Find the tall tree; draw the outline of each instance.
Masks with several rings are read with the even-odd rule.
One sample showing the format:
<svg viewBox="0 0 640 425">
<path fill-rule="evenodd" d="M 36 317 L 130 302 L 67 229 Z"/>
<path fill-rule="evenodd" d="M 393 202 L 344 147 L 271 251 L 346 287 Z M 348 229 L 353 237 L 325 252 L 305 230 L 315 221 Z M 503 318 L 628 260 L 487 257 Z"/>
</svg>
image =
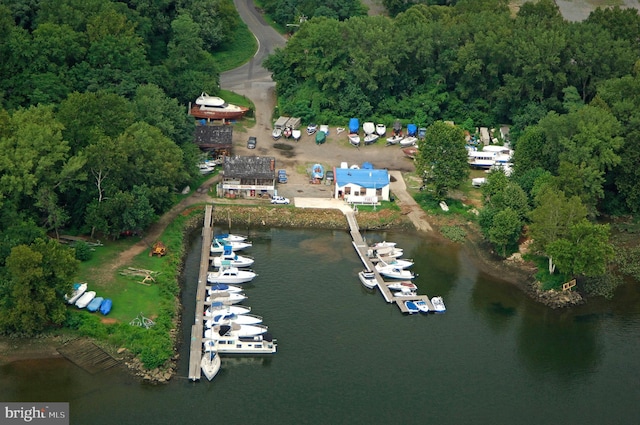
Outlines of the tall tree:
<svg viewBox="0 0 640 425">
<path fill-rule="evenodd" d="M 30 245 L 19 245 L 13 248 L 6 262 L 8 274 L 8 279 L 2 287 L 3 295 L 0 299 L 0 328 L 5 332 L 32 335 L 40 332 L 50 325 L 60 325 L 66 317 L 66 309 L 63 299 L 63 295 L 70 292 L 72 279 L 77 271 L 79 261 L 75 259 L 73 250 L 60 244 L 54 240 L 46 240 L 39 239 Z"/>
<path fill-rule="evenodd" d="M 429 184 L 434 187 L 436 199 L 444 200 L 449 189 L 457 188 L 468 176 L 469 172 L 468 168 L 466 144 L 463 131 L 458 127 L 438 121 L 427 128 L 425 138 L 419 142 L 419 148 L 417 157 L 416 168 L 419 173 L 427 177 Z"/>
</svg>

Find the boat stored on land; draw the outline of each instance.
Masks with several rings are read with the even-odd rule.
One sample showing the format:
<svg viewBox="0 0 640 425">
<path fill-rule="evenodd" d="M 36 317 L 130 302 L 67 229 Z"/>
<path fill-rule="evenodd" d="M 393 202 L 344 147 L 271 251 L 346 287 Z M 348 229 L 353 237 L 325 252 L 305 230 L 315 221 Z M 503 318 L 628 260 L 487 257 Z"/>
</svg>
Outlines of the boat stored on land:
<svg viewBox="0 0 640 425">
<path fill-rule="evenodd" d="M 393 135 L 393 136 L 386 138 L 386 144 L 387 146 L 391 145 L 395 145 L 400 143 L 404 138 L 402 135 Z"/>
<path fill-rule="evenodd" d="M 86 292 L 88 286 L 87 283 L 74 283 L 73 287 L 73 291 L 71 295 L 65 295 L 64 298 L 67 302 L 69 304 L 75 304 L 78 299 Z"/>
<path fill-rule="evenodd" d="M 94 291 L 88 291 L 83 293 L 81 297 L 75 302 L 75 305 L 79 308 L 85 308 L 96 296 L 96 292 Z"/>
<path fill-rule="evenodd" d="M 363 130 L 365 134 L 366 135 L 375 133 L 375 126 L 373 122 L 367 122 L 363 123 Z"/>
<path fill-rule="evenodd" d="M 363 139 L 364 144 L 366 145 L 370 145 L 374 143 L 379 139 L 379 135 L 378 135 L 374 133 L 370 133 L 372 134 L 367 134 Z"/>
<path fill-rule="evenodd" d="M 384 124 L 378 123 L 376 126 L 375 132 L 380 136 L 384 136 L 386 132 L 386 125 Z"/>
<path fill-rule="evenodd" d="M 86 309 L 91 312 L 93 312 L 97 311 L 104 300 L 104 298 L 102 297 L 96 297 L 91 300 L 91 302 L 87 305 Z"/>
<path fill-rule="evenodd" d="M 311 173 L 311 178 L 314 180 L 322 180 L 324 177 L 324 167 L 320 164 L 315 164 L 312 166 Z"/>
<path fill-rule="evenodd" d="M 219 97 L 213 96 L 209 96 L 207 93 L 203 92 L 195 101 L 196 105 L 191 108 L 190 113 L 193 117 L 204 119 L 214 119 L 218 120 L 223 119 L 227 119 L 232 120 L 242 118 L 250 108 L 229 104 Z"/>
<path fill-rule="evenodd" d="M 350 133 L 348 137 L 350 144 L 352 144 L 354 146 L 359 146 L 361 141 L 361 140 L 360 136 L 356 133 Z"/>
<path fill-rule="evenodd" d="M 101 314 L 105 315 L 109 314 L 112 308 L 112 300 L 108 298 L 105 298 L 101 304 L 99 309 Z"/>
</svg>

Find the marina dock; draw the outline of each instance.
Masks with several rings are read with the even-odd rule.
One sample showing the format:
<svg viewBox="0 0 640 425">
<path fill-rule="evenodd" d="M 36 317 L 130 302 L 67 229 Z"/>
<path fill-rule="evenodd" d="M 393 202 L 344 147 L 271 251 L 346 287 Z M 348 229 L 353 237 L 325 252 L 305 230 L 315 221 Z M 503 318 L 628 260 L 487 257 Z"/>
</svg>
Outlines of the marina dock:
<svg viewBox="0 0 640 425">
<path fill-rule="evenodd" d="M 395 297 L 392 292 L 387 286 L 383 278 L 376 269 L 372 260 L 369 255 L 369 247 L 360 233 L 354 211 L 345 211 L 344 213 L 350 228 L 350 233 L 353 239 L 352 243 L 365 268 L 372 271 L 375 275 L 378 289 L 387 303 L 395 303 L 402 313 L 409 313 L 404 301 L 416 301 L 421 300 L 425 302 L 431 311 L 434 311 L 435 309 L 430 299 L 427 295 L 417 295 L 413 297 Z"/>
<path fill-rule="evenodd" d="M 198 381 L 201 377 L 201 364 L 203 343 L 204 323 L 204 311 L 206 292 L 207 277 L 209 266 L 210 249 L 213 237 L 212 216 L 213 205 L 209 204 L 205 208 L 205 214 L 204 223 L 202 231 L 202 247 L 197 289 L 196 298 L 195 319 L 191 331 L 189 369 L 189 379 L 193 381 Z"/>
</svg>

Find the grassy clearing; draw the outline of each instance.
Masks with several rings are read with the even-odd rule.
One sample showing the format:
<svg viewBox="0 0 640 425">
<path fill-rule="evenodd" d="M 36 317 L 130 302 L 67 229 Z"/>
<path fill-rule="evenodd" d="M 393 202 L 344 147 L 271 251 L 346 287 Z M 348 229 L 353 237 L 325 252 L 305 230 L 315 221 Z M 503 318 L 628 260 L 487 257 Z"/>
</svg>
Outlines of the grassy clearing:
<svg viewBox="0 0 640 425">
<path fill-rule="evenodd" d="M 212 53 L 220 72 L 224 72 L 238 67 L 249 61 L 255 54 L 258 48 L 258 44 L 256 39 L 244 22 L 240 20 L 238 25 L 235 30 L 234 34 L 230 37 L 231 42 L 226 44 L 219 49 Z"/>
</svg>

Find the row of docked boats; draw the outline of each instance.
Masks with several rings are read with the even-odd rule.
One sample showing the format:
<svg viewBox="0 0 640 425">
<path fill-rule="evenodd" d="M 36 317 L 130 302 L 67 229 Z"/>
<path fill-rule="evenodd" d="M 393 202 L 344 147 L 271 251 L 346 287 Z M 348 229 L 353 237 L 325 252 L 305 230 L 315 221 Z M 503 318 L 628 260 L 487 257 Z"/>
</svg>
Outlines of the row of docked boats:
<svg viewBox="0 0 640 425">
<path fill-rule="evenodd" d="M 277 342 L 268 331 L 268 327 L 262 323 L 263 317 L 251 313 L 251 307 L 242 305 L 248 298 L 241 285 L 252 281 L 257 275 L 254 271 L 249 269 L 254 263 L 254 258 L 236 253 L 252 246 L 245 236 L 228 234 L 214 236 L 210 252 L 217 255 L 209 259 L 214 270 L 208 272 L 204 316 L 203 354 L 201 360 L 201 368 L 207 380 L 212 380 L 218 372 L 221 364 L 220 355 L 242 354 L 247 355 L 274 354 L 277 349 Z"/>
<path fill-rule="evenodd" d="M 80 309 L 85 309 L 91 312 L 99 311 L 104 315 L 109 314 L 112 308 L 112 299 L 97 296 L 96 291 L 88 291 L 88 284 L 84 282 L 82 283 L 74 283 L 73 288 L 73 292 L 64 296 L 65 301 L 70 305 L 74 305 Z"/>
<path fill-rule="evenodd" d="M 393 242 L 382 241 L 371 245 L 367 251 L 367 255 L 374 264 L 375 272 L 367 268 L 357 274 L 361 282 L 366 288 L 372 289 L 383 283 L 393 294 L 393 297 L 400 300 L 405 299 L 403 303 L 408 314 L 418 313 L 444 313 L 446 309 L 442 297 L 437 296 L 430 299 L 423 299 L 417 293 L 418 287 L 412 281 L 417 275 L 408 270 L 415 263 L 411 260 L 402 259 L 403 251 Z M 376 276 L 376 271 L 379 275 L 393 280 L 379 282 Z M 431 300 L 431 305 L 427 302 Z"/>
</svg>

